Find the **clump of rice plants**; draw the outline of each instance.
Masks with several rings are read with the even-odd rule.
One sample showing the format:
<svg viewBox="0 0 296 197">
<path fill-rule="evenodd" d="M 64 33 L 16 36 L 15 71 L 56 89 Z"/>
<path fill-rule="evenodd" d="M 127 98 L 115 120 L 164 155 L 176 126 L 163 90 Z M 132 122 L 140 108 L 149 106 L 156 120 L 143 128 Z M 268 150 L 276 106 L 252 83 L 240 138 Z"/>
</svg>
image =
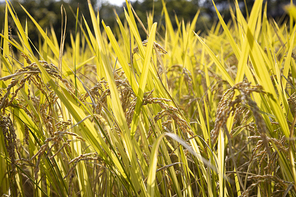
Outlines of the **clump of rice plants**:
<svg viewBox="0 0 296 197">
<path fill-rule="evenodd" d="M 153 15 L 149 14 L 147 28 L 143 25 L 128 2 L 123 22 L 116 15 L 119 31 L 112 30 L 101 21 L 89 2 L 89 7 L 92 23 L 77 19 L 77 24 L 80 28 L 75 35 L 70 33 L 71 45 L 64 47 L 63 40 L 59 43 L 53 30 L 45 32 L 28 12 L 28 16 L 40 33 L 39 47 L 30 45 L 30 32 L 22 25 L 10 4 L 6 3 L 5 25 L 1 34 L 0 111 L 0 195 L 21 196 L 253 196 L 296 196 L 296 180 L 294 134 L 296 119 L 295 72 L 295 43 L 294 6 L 288 7 L 291 23 L 281 25 L 267 18 L 266 7 L 261 0 L 256 0 L 248 19 L 244 18 L 237 3 L 231 10 L 232 23 L 226 24 L 216 8 L 219 20 L 205 35 L 194 33 L 199 11 L 189 25 L 179 20 L 177 31 L 173 28 L 163 0 L 163 10 L 165 21 L 165 37 L 158 35 L 158 24 L 153 21 Z M 138 27 L 142 28 L 147 35 L 145 41 L 141 39 Z M 11 25 L 17 28 L 17 39 L 11 36 Z M 8 14 L 12 17 L 13 23 L 8 23 Z M 114 32 L 118 33 L 115 40 Z"/>
</svg>

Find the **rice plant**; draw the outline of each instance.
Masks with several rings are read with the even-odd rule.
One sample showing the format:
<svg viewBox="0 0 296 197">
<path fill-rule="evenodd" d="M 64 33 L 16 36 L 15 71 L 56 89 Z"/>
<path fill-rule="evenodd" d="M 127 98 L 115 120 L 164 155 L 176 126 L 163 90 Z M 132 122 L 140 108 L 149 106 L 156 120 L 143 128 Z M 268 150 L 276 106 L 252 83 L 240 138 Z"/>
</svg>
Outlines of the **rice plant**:
<svg viewBox="0 0 296 197">
<path fill-rule="evenodd" d="M 56 40 L 55 30 L 45 31 L 23 7 L 28 16 L 38 30 L 41 38 L 38 46 L 32 46 L 26 24 L 22 26 L 11 4 L 6 2 L 5 25 L 1 34 L 0 111 L 0 167 L 0 195 L 7 196 L 283 196 L 296 196 L 296 180 L 294 134 L 294 126 L 296 122 L 295 69 L 295 9 L 292 5 L 287 8 L 291 23 L 278 24 L 272 19 L 267 18 L 266 6 L 262 0 L 256 0 L 248 18 L 244 18 L 237 2 L 235 7 L 231 9 L 232 21 L 226 24 L 215 6 L 219 20 L 207 33 L 200 35 L 195 31 L 195 25 L 198 20 L 199 11 L 190 23 L 186 24 L 181 20 L 177 21 L 178 28 L 174 30 L 163 0 L 163 16 L 166 24 L 162 27 L 153 21 L 153 14 L 148 14 L 146 26 L 142 23 L 129 3 L 124 11 L 125 22 L 116 15 L 119 30 L 113 30 L 104 24 L 89 3 L 89 11 L 92 20 L 91 25 L 77 15 L 77 32 L 70 34 L 71 46 L 64 46 L 65 28 L 61 41 Z M 17 39 L 12 36 L 10 26 L 16 26 Z M 139 27 L 147 33 L 143 41 L 139 33 Z M 158 34 L 160 27 L 165 30 L 164 36 Z M 12 24 L 8 23 L 9 14 L 13 20 Z"/>
</svg>

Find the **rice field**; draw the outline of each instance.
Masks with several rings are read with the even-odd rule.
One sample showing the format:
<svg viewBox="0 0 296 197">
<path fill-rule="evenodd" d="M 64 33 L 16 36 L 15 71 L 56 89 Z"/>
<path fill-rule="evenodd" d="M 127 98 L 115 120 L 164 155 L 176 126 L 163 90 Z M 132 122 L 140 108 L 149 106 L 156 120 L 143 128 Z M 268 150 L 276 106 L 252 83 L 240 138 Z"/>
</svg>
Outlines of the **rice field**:
<svg viewBox="0 0 296 197">
<path fill-rule="evenodd" d="M 92 20 L 89 24 L 77 13 L 77 32 L 62 32 L 62 39 L 58 40 L 53 28 L 45 32 L 27 11 L 28 16 L 40 33 L 40 42 L 35 47 L 30 41 L 30 34 L 26 25 L 22 25 L 10 3 L 6 4 L 4 28 L 0 36 L 0 67 L 0 196 L 7 196 L 190 196 L 296 196 L 295 140 L 296 106 L 295 84 L 296 80 L 295 54 L 296 8 L 292 5 L 286 8 L 290 20 L 280 23 L 267 17 L 266 5 L 260 0 L 256 0 L 248 17 L 243 17 L 237 2 L 235 7 L 231 8 L 232 21 L 226 24 L 216 7 L 218 20 L 207 33 L 199 34 L 194 25 L 199 19 L 199 11 L 190 23 L 186 24 L 181 19 L 176 22 L 178 28 L 174 30 L 163 0 L 164 25 L 159 26 L 153 19 L 153 13 L 148 14 L 147 25 L 142 23 L 129 3 L 124 11 L 125 17 L 124 22 L 117 16 L 118 29 L 112 29 L 104 24 L 89 3 L 89 11 Z M 65 45 L 64 39 L 66 35 L 71 37 L 71 45 Z M 140 38 L 139 29 L 146 31 L 146 39 Z M 16 27 L 15 38 L 11 32 L 11 25 Z M 8 23 L 8 16 L 12 17 L 13 23 Z M 164 36 L 159 34 L 160 29 L 164 29 Z"/>
</svg>

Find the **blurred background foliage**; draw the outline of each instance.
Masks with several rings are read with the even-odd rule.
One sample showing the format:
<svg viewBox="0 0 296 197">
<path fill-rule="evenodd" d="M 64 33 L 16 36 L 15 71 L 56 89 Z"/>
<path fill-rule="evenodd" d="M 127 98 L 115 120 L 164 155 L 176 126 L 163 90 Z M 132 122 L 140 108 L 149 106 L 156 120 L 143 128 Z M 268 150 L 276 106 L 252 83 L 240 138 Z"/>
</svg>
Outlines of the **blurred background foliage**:
<svg viewBox="0 0 296 197">
<path fill-rule="evenodd" d="M 76 32 L 75 31 L 76 22 L 75 15 L 79 5 L 79 20 L 82 20 L 81 16 L 83 15 L 90 25 L 90 16 L 88 10 L 87 0 L 63 0 L 59 1 L 55 0 L 49 0 L 45 1 L 41 0 L 11 0 L 14 8 L 23 25 L 28 24 L 29 37 L 33 43 L 37 43 L 39 38 L 38 30 L 34 26 L 25 13 L 19 4 L 22 4 L 42 27 L 49 32 L 51 27 L 53 27 L 59 41 L 60 37 L 61 31 L 61 22 L 62 18 L 61 11 L 61 5 L 63 5 L 67 14 L 67 34 Z M 178 18 L 179 22 L 183 20 L 186 23 L 192 20 L 199 9 L 200 13 L 195 31 L 205 32 L 206 34 L 208 28 L 212 27 L 217 20 L 216 13 L 212 5 L 212 0 L 165 0 L 166 6 L 174 27 L 177 28 L 176 15 Z M 132 5 L 137 14 L 146 26 L 147 24 L 146 15 L 154 9 L 154 21 L 158 23 L 158 32 L 161 36 L 162 25 L 164 25 L 164 17 L 162 14 L 162 0 L 138 0 L 132 2 Z M 109 3 L 113 1 L 95 0 L 91 0 L 92 5 L 99 11 L 101 19 L 115 32 L 117 28 L 114 11 L 123 19 L 124 17 L 124 10 L 125 4 L 119 7 Z M 284 6 L 290 3 L 290 0 L 266 0 L 268 8 L 268 16 L 272 17 L 279 21 L 285 21 Z M 234 0 L 214 0 L 217 6 L 223 16 L 225 21 L 228 21 L 231 17 L 229 10 L 230 6 L 234 7 Z M 250 10 L 255 0 L 239 0 L 239 4 L 243 13 L 246 15 Z M 0 5 L 0 31 L 1 33 L 4 21 L 5 2 Z M 16 35 L 16 31 L 11 20 L 10 26 L 12 30 L 12 35 Z M 66 34 L 66 44 L 70 42 L 70 36 Z M 144 32 L 140 32 L 144 40 L 145 36 Z"/>
</svg>

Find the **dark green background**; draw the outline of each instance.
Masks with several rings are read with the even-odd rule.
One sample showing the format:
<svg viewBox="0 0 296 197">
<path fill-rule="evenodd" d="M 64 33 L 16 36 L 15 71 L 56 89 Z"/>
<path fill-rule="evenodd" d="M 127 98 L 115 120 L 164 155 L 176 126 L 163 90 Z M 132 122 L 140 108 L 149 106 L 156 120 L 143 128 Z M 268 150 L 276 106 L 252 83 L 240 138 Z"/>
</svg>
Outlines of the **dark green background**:
<svg viewBox="0 0 296 197">
<path fill-rule="evenodd" d="M 29 12 L 41 26 L 49 31 L 51 26 L 53 27 L 59 40 L 61 32 L 61 5 L 63 4 L 66 10 L 67 16 L 67 28 L 66 43 L 69 43 L 70 39 L 69 33 L 75 33 L 76 20 L 74 15 L 79 4 L 79 21 L 82 21 L 80 16 L 84 15 L 89 24 L 91 24 L 90 17 L 86 0 L 75 0 L 61 1 L 49 0 L 45 1 L 41 0 L 30 0 L 22 1 L 12 0 L 12 3 L 15 10 L 23 25 L 24 25 L 27 18 L 28 20 L 29 36 L 33 43 L 37 43 L 39 36 L 38 30 L 34 26 L 20 6 L 20 2 Z M 165 0 L 167 9 L 170 15 L 174 28 L 177 27 L 175 19 L 175 15 L 177 15 L 179 20 L 184 19 L 185 22 L 190 22 L 198 10 L 200 10 L 200 15 L 195 30 L 206 33 L 208 28 L 212 26 L 217 20 L 216 14 L 211 0 L 187 0 Z M 146 0 L 142 1 L 135 1 L 132 4 L 138 15 L 146 26 L 146 20 L 147 12 L 154 10 L 154 21 L 160 23 L 158 31 L 161 35 L 161 25 L 164 25 L 164 18 L 161 14 L 162 10 L 162 0 Z M 121 18 L 123 20 L 124 19 L 123 8 L 106 3 L 98 3 L 102 1 L 91 0 L 93 7 L 99 10 L 100 18 L 104 20 L 106 24 L 110 26 L 113 31 L 116 31 L 117 26 L 113 10 L 115 10 Z M 268 16 L 275 18 L 278 20 L 285 21 L 285 14 L 283 6 L 291 2 L 288 0 L 270 0 L 264 1 L 268 6 Z M 234 0 L 214 0 L 226 22 L 230 19 L 229 6 L 234 6 Z M 239 0 L 239 4 L 244 15 L 251 10 L 254 0 Z M 3 28 L 5 3 L 0 5 L 0 32 Z M 16 29 L 11 18 L 10 17 L 9 24 L 12 30 L 12 35 L 16 35 Z M 143 39 L 145 39 L 145 33 L 141 32 Z"/>
</svg>

